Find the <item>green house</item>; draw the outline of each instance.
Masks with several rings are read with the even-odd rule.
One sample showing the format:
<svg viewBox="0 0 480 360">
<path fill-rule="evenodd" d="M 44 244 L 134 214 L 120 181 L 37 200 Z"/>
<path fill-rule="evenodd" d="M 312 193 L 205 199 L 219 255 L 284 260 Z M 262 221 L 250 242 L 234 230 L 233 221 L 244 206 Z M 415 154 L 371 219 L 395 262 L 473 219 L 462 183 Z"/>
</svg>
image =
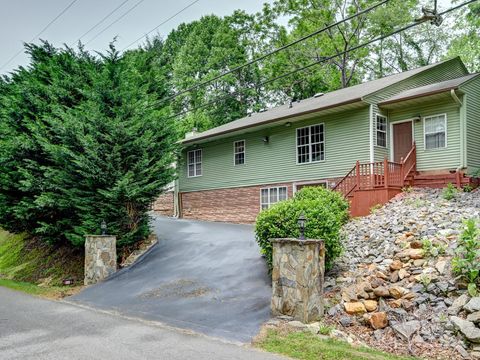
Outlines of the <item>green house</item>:
<svg viewBox="0 0 480 360">
<path fill-rule="evenodd" d="M 178 176 L 174 197 L 176 206 L 175 213 L 180 217 L 206 220 L 251 223 L 260 211 L 279 201 L 289 198 L 303 186 L 326 186 L 342 192 L 350 199 L 352 215 L 364 215 L 375 204 L 386 202 L 406 185 L 442 187 L 451 182 L 459 186 L 472 183 L 474 175 L 480 168 L 480 74 L 469 74 L 459 57 L 441 62 L 306 99 L 259 112 L 201 133 L 191 133 L 182 141 L 183 149 L 181 160 L 177 166 Z"/>
</svg>

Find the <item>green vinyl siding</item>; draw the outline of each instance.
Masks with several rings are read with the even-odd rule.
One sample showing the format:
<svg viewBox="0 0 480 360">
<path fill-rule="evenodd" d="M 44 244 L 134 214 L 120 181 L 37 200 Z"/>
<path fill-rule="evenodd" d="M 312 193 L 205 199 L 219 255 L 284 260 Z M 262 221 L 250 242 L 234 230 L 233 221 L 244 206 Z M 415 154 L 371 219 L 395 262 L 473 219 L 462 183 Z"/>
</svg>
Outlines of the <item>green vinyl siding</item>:
<svg viewBox="0 0 480 360">
<path fill-rule="evenodd" d="M 180 162 L 179 175 L 180 192 L 256 185 L 294 181 L 305 181 L 344 176 L 354 166 L 356 161 L 369 162 L 369 106 L 355 110 L 322 116 L 312 119 L 292 122 L 290 127 L 281 125 L 197 145 L 203 151 L 202 176 L 193 178 L 187 178 L 187 165 L 184 159 Z M 325 160 L 315 163 L 297 164 L 296 151 L 296 129 L 301 127 L 324 123 L 325 139 Z M 238 140 L 245 140 L 245 164 L 235 166 L 233 156 L 233 143 Z M 269 139 L 267 144 L 263 140 L 266 135 Z"/>
<path fill-rule="evenodd" d="M 373 105 L 373 133 L 374 157 L 374 161 L 382 161 L 385 157 L 389 158 L 390 134 L 388 123 L 388 116 L 387 112 L 380 110 L 376 104 Z M 381 115 L 387 117 L 387 147 L 376 146 L 376 123 L 377 115 Z"/>
<path fill-rule="evenodd" d="M 480 169 L 480 76 L 477 76 L 459 88 L 466 93 L 463 98 L 465 108 L 466 120 L 466 146 L 467 164 L 469 173 L 473 173 Z"/>
<path fill-rule="evenodd" d="M 439 82 L 457 78 L 468 74 L 467 70 L 458 57 L 437 65 L 434 67 L 421 72 L 411 77 L 387 87 L 383 89 L 365 97 L 365 101 L 375 104 L 387 99 L 403 91 Z"/>
<path fill-rule="evenodd" d="M 455 169 L 460 166 L 460 110 L 457 104 L 452 101 L 450 102 L 425 102 L 424 104 L 412 106 L 395 110 L 389 111 L 389 122 L 394 122 L 413 118 L 421 114 L 422 121 L 414 121 L 414 137 L 417 147 L 417 171 Z M 433 149 L 426 150 L 424 147 L 424 122 L 422 118 L 441 114 L 446 114 L 447 118 L 447 148 Z"/>
<path fill-rule="evenodd" d="M 366 97 L 365 100 L 373 105 L 373 122 L 374 140 L 375 138 L 375 124 L 376 114 L 386 115 L 386 111 L 382 111 L 376 104 L 406 90 L 448 80 L 460 77 L 468 74 L 468 72 L 459 58 L 454 58 L 402 81 L 388 87 Z M 387 149 L 374 146 L 374 161 L 379 161 L 384 160 L 385 156 L 389 157 L 390 151 L 390 127 L 387 128 Z"/>
</svg>

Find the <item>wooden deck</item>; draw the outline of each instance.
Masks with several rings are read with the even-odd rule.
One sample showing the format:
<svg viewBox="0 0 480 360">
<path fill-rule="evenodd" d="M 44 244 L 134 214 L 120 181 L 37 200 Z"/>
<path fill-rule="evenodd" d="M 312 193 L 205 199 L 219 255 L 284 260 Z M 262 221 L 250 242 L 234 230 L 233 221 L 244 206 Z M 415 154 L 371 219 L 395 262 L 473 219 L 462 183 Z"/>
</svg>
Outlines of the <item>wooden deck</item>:
<svg viewBox="0 0 480 360">
<path fill-rule="evenodd" d="M 432 174 L 418 173 L 416 167 L 416 146 L 414 143 L 412 148 L 404 159 L 403 157 L 400 162 L 391 162 L 386 159 L 382 162 L 362 163 L 357 162 L 353 169 L 334 187 L 334 190 L 341 192 L 350 202 L 350 212 L 352 216 L 364 216 L 370 214 L 372 207 L 385 204 L 396 195 L 401 192 L 404 187 L 408 186 L 438 188 L 443 188 L 449 183 L 453 183 L 459 188 L 469 184 L 474 186 L 479 184 L 474 182 L 472 178 L 468 177 L 462 172 L 449 172 Z"/>
</svg>

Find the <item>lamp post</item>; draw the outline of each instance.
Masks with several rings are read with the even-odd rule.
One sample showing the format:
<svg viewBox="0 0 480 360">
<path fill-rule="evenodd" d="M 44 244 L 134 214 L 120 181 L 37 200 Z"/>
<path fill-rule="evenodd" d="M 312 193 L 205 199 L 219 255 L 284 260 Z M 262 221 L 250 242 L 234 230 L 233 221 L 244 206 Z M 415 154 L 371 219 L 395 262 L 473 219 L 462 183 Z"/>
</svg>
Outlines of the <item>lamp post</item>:
<svg viewBox="0 0 480 360">
<path fill-rule="evenodd" d="M 102 220 L 101 225 L 101 229 L 102 235 L 106 235 L 107 228 L 107 224 L 106 224 L 105 220 Z"/>
<path fill-rule="evenodd" d="M 300 232 L 300 236 L 299 239 L 301 240 L 305 240 L 305 230 L 306 220 L 307 220 L 303 211 L 302 211 L 299 217 L 297 222 L 299 227 Z"/>
</svg>

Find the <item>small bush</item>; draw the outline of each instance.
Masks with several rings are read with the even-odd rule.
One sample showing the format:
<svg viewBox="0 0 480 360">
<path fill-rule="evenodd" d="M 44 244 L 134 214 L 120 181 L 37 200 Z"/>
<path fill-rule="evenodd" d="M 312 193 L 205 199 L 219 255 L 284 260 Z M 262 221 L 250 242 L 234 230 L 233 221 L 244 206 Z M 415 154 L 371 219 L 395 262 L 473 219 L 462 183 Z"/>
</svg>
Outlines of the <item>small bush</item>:
<svg viewBox="0 0 480 360">
<path fill-rule="evenodd" d="M 473 187 L 469 184 L 463 186 L 463 191 L 467 193 L 471 192 L 473 191 Z"/>
<path fill-rule="evenodd" d="M 442 195 L 445 200 L 451 200 L 456 197 L 458 190 L 452 183 L 449 183 L 446 188 L 443 189 L 443 191 Z"/>
<path fill-rule="evenodd" d="M 303 211 L 307 219 L 305 233 L 305 238 L 321 239 L 325 240 L 326 255 L 325 264 L 327 269 L 331 268 L 335 259 L 340 255 L 342 250 L 340 230 L 342 226 L 348 219 L 348 203 L 340 193 L 320 187 L 306 187 L 296 193 L 293 198 L 278 203 L 268 209 L 261 212 L 257 218 L 255 232 L 257 241 L 270 269 L 272 265 L 272 247 L 270 239 L 279 238 L 299 237 L 298 218 Z"/>
<path fill-rule="evenodd" d="M 468 282 L 468 289 L 470 294 L 477 294 L 477 286 L 480 279 L 480 229 L 474 219 L 470 219 L 465 222 L 465 227 L 460 237 L 455 257 L 452 260 L 452 269 L 455 274 L 462 276 L 462 278 Z"/>
</svg>

